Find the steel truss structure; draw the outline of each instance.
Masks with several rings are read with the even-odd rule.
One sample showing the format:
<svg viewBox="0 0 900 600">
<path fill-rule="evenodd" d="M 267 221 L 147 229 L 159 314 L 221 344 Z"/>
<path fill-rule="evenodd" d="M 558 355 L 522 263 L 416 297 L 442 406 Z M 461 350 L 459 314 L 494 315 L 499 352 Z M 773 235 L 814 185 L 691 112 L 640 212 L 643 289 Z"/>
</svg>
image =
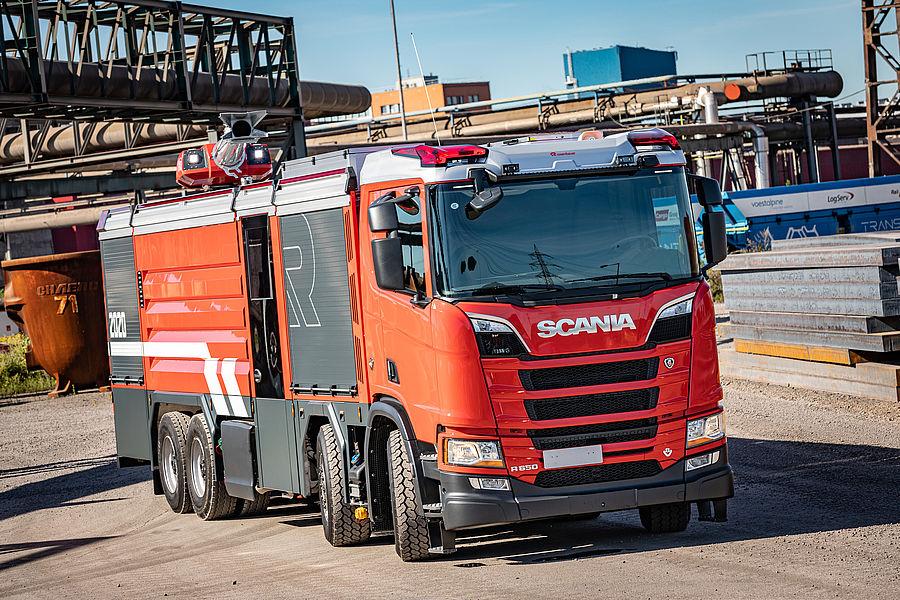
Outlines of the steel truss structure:
<svg viewBox="0 0 900 600">
<path fill-rule="evenodd" d="M 151 123 L 178 125 L 167 141 L 175 151 L 205 136 L 205 127 L 219 124 L 218 113 L 266 109 L 270 122 L 278 121 L 293 134 L 292 155 L 305 154 L 295 35 L 292 19 L 158 0 L 0 0 L 0 132 L 5 147 L 14 143 L 20 164 L 0 167 L 0 177 L 139 155 L 142 130 Z M 95 156 L 85 150 L 99 123 L 121 122 L 114 156 Z M 41 163 L 49 144 L 53 144 L 55 159 Z M 59 158 L 59 147 L 66 149 L 66 157 Z M 13 142 L 8 134 L 22 134 Z"/>
<path fill-rule="evenodd" d="M 900 164 L 900 121 L 900 54 L 900 0 L 861 0 L 862 13 L 866 90 L 866 115 L 870 177 L 882 175 L 882 156 L 886 156 Z M 887 88 L 884 94 L 879 90 Z"/>
</svg>

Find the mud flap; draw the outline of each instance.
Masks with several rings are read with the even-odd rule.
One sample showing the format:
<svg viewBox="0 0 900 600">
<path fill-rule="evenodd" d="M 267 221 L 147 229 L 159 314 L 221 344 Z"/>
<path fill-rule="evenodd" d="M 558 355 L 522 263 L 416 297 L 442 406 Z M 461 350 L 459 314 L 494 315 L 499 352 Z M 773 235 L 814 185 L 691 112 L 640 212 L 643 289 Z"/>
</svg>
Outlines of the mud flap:
<svg viewBox="0 0 900 600">
<path fill-rule="evenodd" d="M 150 464 L 151 458 L 151 441 L 147 394 L 146 390 L 139 388 L 121 388 L 117 387 L 112 389 L 117 455 L 120 467 Z"/>
</svg>

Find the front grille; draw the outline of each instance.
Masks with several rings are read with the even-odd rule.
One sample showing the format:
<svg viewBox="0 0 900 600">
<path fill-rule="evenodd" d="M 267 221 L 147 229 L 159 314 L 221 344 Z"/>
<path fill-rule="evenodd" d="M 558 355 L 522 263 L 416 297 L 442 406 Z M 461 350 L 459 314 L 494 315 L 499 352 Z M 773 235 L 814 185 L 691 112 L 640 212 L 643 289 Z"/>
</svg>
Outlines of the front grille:
<svg viewBox="0 0 900 600">
<path fill-rule="evenodd" d="M 519 371 L 520 379 L 524 388 L 530 391 L 589 386 L 640 381 L 654 378 L 657 374 L 659 360 L 657 356 L 652 358 L 618 362 L 589 364 L 564 367 L 524 370 Z"/>
<path fill-rule="evenodd" d="M 539 473 L 535 481 L 535 485 L 547 488 L 604 483 L 650 477 L 662 472 L 658 462 L 653 460 L 625 462 L 547 471 Z"/>
<path fill-rule="evenodd" d="M 531 438 L 535 448 L 539 450 L 546 450 L 568 448 L 599 444 L 604 444 L 653 439 L 657 433 L 657 418 L 650 418 L 619 422 L 594 424 L 579 426 L 528 430 L 528 434 Z"/>
<path fill-rule="evenodd" d="M 645 388 L 636 390 L 545 399 L 527 400 L 523 403 L 530 420 L 537 421 L 572 418 L 647 410 L 657 407 L 659 388 Z"/>
<path fill-rule="evenodd" d="M 692 313 L 685 314 L 658 320 L 654 326 L 649 337 L 648 342 L 659 344 L 681 340 L 689 338 L 691 334 L 692 322 Z"/>
</svg>

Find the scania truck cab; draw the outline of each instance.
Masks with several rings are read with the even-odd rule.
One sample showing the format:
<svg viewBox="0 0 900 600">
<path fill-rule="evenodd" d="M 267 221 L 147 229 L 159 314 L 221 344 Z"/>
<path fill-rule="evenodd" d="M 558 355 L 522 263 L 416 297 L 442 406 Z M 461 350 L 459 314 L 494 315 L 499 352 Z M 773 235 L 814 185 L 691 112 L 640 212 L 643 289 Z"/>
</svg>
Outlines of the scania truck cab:
<svg viewBox="0 0 900 600">
<path fill-rule="evenodd" d="M 374 533 L 393 534 L 400 558 L 414 560 L 452 551 L 459 531 L 530 520 L 635 509 L 650 532 L 678 532 L 688 527 L 694 505 L 700 521 L 723 521 L 734 484 L 727 454 L 712 299 L 703 273 L 726 255 L 725 226 L 717 182 L 686 174 L 684 155 L 673 135 L 657 129 L 615 134 L 556 134 L 475 146 L 407 145 L 349 150 L 288 162 L 279 180 L 211 195 L 111 214 L 101 225 L 108 307 L 120 338 L 126 320 L 139 337 L 110 341 L 120 462 L 151 464 L 156 488 L 175 510 L 213 519 L 260 510 L 275 492 L 320 502 L 325 537 L 334 545 L 358 544 Z M 700 264 L 691 208 L 691 190 L 703 206 L 705 264 Z M 233 263 L 241 285 L 228 287 L 220 269 Z M 130 379 L 115 377 L 135 353 Z M 135 285 L 131 301 L 120 291 Z"/>
</svg>

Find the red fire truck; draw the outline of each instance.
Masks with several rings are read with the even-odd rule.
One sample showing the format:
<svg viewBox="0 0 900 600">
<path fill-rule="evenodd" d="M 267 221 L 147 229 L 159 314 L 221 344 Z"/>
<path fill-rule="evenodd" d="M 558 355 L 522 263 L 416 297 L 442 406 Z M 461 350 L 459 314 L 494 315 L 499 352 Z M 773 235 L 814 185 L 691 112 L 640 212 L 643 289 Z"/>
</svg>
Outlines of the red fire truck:
<svg viewBox="0 0 900 600">
<path fill-rule="evenodd" d="M 214 519 L 263 511 L 273 493 L 320 503 L 325 537 L 334 546 L 354 545 L 374 534 L 393 534 L 403 561 L 453 551 L 457 531 L 528 520 L 635 509 L 650 532 L 684 531 L 695 504 L 700 521 L 724 520 L 734 485 L 727 455 L 713 306 L 696 245 L 689 187 L 703 206 L 705 260 L 711 265 L 725 258 L 725 234 L 717 182 L 686 174 L 684 154 L 673 136 L 659 129 L 609 135 L 563 134 L 475 146 L 406 145 L 338 151 L 286 163 L 278 178 L 110 212 L 100 222 L 117 446 L 120 466 L 149 464 L 155 493 L 163 495 L 174 511 Z"/>
</svg>

